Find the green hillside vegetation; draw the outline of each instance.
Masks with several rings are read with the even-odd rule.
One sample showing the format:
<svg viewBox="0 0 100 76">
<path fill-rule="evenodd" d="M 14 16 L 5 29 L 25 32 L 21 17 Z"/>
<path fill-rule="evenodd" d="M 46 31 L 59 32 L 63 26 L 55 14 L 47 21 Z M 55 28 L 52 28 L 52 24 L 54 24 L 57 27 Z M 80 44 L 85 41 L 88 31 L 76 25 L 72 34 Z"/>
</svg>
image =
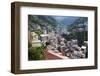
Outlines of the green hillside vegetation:
<svg viewBox="0 0 100 76">
<path fill-rule="evenodd" d="M 88 37 L 88 31 L 86 30 L 85 29 L 86 26 L 87 28 L 87 25 L 84 25 L 84 22 L 87 22 L 89 20 L 87 18 L 81 17 L 79 18 L 70 25 L 67 26 L 67 29 L 70 33 L 67 38 L 69 40 L 74 39 L 78 39 L 79 45 L 82 45 L 84 41 L 87 41 Z M 84 30 L 84 31 L 79 32 L 79 30 L 78 32 L 79 27 L 83 28 Z M 79 26 L 79 24 L 83 24 L 81 26 Z"/>
<path fill-rule="evenodd" d="M 57 26 L 57 21 L 53 18 L 49 16 L 43 17 L 45 16 L 36 16 L 30 15 L 28 16 L 29 22 L 29 29 L 30 31 L 32 27 L 32 23 L 38 24 L 40 26 L 44 26 L 45 27 L 49 26 L 54 28 L 55 27 Z"/>
</svg>

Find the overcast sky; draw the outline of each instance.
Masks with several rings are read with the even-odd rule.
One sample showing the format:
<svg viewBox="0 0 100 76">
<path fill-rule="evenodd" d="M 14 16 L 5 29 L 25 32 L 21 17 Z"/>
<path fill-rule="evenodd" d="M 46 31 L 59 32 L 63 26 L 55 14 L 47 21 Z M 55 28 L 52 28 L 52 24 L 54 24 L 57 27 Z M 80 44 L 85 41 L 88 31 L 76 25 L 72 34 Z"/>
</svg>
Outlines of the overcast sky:
<svg viewBox="0 0 100 76">
<path fill-rule="evenodd" d="M 52 18 L 54 18 L 58 21 L 62 21 L 64 19 L 69 17 L 59 16 L 55 16 Z"/>
</svg>

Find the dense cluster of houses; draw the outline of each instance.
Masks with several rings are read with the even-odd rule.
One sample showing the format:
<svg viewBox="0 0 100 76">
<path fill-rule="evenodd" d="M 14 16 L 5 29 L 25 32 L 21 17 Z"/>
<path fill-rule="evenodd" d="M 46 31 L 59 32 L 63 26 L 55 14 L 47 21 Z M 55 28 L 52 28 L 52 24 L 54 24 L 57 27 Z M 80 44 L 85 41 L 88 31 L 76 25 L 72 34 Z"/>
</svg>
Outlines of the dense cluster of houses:
<svg viewBox="0 0 100 76">
<path fill-rule="evenodd" d="M 74 40 L 72 39 L 71 41 L 67 41 L 63 38 L 55 38 L 57 39 L 53 38 L 55 39 L 51 39 L 47 45 L 48 45 L 47 48 L 49 50 L 51 50 L 55 52 L 61 52 L 62 54 L 63 55 L 68 57 L 72 59 L 81 58 L 87 58 L 87 44 L 88 43 L 84 42 L 84 46 L 80 47 L 78 46 L 77 41 L 78 40 Z M 57 43 L 57 41 L 58 41 L 58 42 Z"/>
<path fill-rule="evenodd" d="M 36 32 L 35 34 L 34 30 L 30 31 L 29 32 L 29 38 L 28 38 L 34 48 L 36 46 L 41 46 L 42 45 L 46 46 L 46 49 L 49 50 L 50 50 L 56 53 L 60 53 L 58 52 L 62 53 L 63 56 L 67 56 L 69 58 L 74 59 L 83 58 L 87 58 L 88 56 L 88 42 L 86 41 L 83 42 L 85 43 L 81 46 L 78 45 L 78 40 L 76 39 L 72 39 L 68 41 L 68 40 L 61 36 L 61 31 L 58 27 L 56 30 L 52 30 L 48 31 L 50 27 L 44 28 L 42 28 L 37 25 L 37 27 L 35 24 L 35 31 L 37 29 L 42 29 L 43 31 L 43 33 L 39 36 Z"/>
</svg>

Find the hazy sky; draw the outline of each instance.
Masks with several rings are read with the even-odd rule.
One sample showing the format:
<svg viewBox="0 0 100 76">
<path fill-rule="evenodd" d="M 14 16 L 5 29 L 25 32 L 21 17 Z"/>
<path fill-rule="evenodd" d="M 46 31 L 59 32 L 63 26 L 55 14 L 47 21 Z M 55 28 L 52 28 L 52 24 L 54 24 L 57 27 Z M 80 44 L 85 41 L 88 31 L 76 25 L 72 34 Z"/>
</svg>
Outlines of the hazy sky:
<svg viewBox="0 0 100 76">
<path fill-rule="evenodd" d="M 59 16 L 55 16 L 52 18 L 54 18 L 58 21 L 62 21 L 64 19 L 69 17 Z"/>
</svg>

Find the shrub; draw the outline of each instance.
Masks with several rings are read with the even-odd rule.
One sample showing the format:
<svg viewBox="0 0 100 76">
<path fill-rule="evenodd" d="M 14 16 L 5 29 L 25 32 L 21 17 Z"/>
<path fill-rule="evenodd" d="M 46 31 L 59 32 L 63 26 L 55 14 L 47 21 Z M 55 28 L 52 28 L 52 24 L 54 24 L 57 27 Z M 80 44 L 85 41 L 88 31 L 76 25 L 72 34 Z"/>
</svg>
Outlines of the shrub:
<svg viewBox="0 0 100 76">
<path fill-rule="evenodd" d="M 44 52 L 44 47 L 42 46 L 40 47 L 30 47 L 28 50 L 29 61 L 30 60 L 42 60 L 46 57 L 44 57 L 44 53 L 43 50 Z"/>
</svg>

